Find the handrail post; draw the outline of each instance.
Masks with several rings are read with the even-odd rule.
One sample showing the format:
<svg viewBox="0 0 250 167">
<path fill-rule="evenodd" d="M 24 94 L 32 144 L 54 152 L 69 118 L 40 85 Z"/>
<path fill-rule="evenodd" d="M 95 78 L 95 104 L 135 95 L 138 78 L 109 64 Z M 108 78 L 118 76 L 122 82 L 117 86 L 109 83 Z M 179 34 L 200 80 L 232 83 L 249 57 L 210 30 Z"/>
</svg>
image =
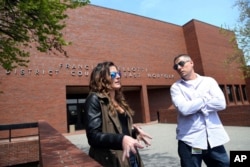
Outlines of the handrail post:
<svg viewBox="0 0 250 167">
<path fill-rule="evenodd" d="M 9 142 L 11 142 L 11 127 L 9 130 Z"/>
</svg>

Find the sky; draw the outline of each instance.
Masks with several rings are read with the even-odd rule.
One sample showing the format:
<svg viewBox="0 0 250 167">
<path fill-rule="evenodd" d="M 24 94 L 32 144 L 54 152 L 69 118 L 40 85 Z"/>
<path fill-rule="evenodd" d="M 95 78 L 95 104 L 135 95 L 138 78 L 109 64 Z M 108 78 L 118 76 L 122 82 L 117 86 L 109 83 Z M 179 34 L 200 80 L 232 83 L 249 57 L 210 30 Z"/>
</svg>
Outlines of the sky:
<svg viewBox="0 0 250 167">
<path fill-rule="evenodd" d="M 191 20 L 194 19 L 216 26 L 221 27 L 228 27 L 232 28 L 237 25 L 237 21 L 239 17 L 239 12 L 238 8 L 233 6 L 236 0 L 90 0 L 91 4 L 108 8 L 126 12 L 158 20 L 166 22 L 175 24 L 181 26 L 185 24 Z"/>
</svg>

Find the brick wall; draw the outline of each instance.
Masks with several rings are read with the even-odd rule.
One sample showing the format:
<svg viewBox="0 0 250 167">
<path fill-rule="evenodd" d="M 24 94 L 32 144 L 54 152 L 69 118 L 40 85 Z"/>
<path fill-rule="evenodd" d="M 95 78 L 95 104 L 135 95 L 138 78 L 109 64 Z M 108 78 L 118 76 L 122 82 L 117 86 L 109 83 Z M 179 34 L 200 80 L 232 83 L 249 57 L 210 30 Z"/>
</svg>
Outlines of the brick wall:
<svg viewBox="0 0 250 167">
<path fill-rule="evenodd" d="M 248 105 L 243 105 L 241 106 L 229 106 L 225 109 L 227 110 L 220 111 L 219 114 L 224 125 L 237 126 L 250 126 L 250 106 Z"/>
<path fill-rule="evenodd" d="M 223 125 L 230 126 L 250 126 L 250 106 L 248 105 L 242 106 L 228 106 L 225 110 L 218 112 L 218 113 L 223 124 Z M 162 123 L 177 123 L 177 114 L 176 110 L 172 109 L 160 109 L 159 111 L 158 109 L 159 117 L 159 122 Z"/>
<path fill-rule="evenodd" d="M 46 122 L 44 121 L 39 121 L 39 135 L 40 141 L 39 139 L 40 149 L 40 163 L 41 167 L 55 167 L 53 166 L 60 167 L 72 166 L 93 167 L 101 167 L 101 165 L 94 160 L 81 150 L 78 148 L 67 139 L 60 133 Z"/>
<path fill-rule="evenodd" d="M 228 64 L 225 62 L 236 53 L 235 52 L 233 45 L 230 41 L 234 35 L 233 32 L 228 31 L 225 33 L 218 27 L 213 26 L 208 24 L 205 24 L 199 21 L 193 20 L 183 26 L 183 30 L 185 35 L 185 39 L 188 53 L 193 58 L 194 62 L 194 67 L 197 72 L 202 75 L 212 76 L 221 84 L 246 84 L 243 76 L 243 72 L 239 70 L 239 63 L 235 62 Z"/>
<path fill-rule="evenodd" d="M 68 52 L 68 59 L 61 55 L 43 54 L 31 49 L 29 68 L 19 67 L 7 76 L 3 69 L 0 69 L 0 75 L 1 89 L 4 93 L 0 94 L 0 122 L 4 124 L 32 122 L 40 120 L 45 120 L 61 133 L 67 132 L 66 86 L 88 86 L 89 76 L 72 76 L 72 71 L 79 72 L 78 65 L 83 65 L 83 72 L 89 72 L 98 62 L 106 60 L 111 60 L 121 67 L 131 68 L 134 67 L 143 68 L 143 71 L 137 71 L 134 73 L 140 73 L 140 78 L 128 77 L 123 77 L 122 81 L 123 85 L 138 86 L 147 85 L 170 85 L 174 81 L 173 79 L 157 78 L 151 78 L 147 77 L 147 73 L 154 74 L 164 73 L 172 75 L 176 73 L 172 69 L 172 57 L 179 52 L 185 52 L 185 45 L 182 27 L 167 23 L 126 13 L 89 5 L 89 6 L 68 11 L 69 17 L 67 21 L 67 26 L 63 32 L 67 40 L 73 44 L 65 48 Z M 89 66 L 89 70 L 84 68 L 85 64 Z M 130 72 L 122 70 L 123 75 Z M 49 69 L 53 71 L 53 74 L 48 74 Z M 39 75 L 34 74 L 39 69 Z M 24 69 L 25 75 L 20 74 Z M 77 69 L 72 69 L 75 64 Z M 59 69 L 59 74 L 54 72 Z M 143 118 L 137 118 L 138 122 Z M 69 68 L 65 67 L 69 64 Z M 31 73 L 27 72 L 31 69 Z"/>
<path fill-rule="evenodd" d="M 97 167 L 100 167 L 101 165 L 91 158 L 85 153 L 73 144 L 60 133 L 46 122 L 44 121 L 39 121 L 38 124 L 39 133 L 39 137 L 25 138 L 16 138 L 11 140 L 11 142 L 4 140 L 0 140 L 0 166 L 10 166 L 29 163 L 33 162 L 37 162 L 41 167 L 50 167 L 55 166 L 59 167 L 72 166 Z"/>
<path fill-rule="evenodd" d="M 0 166 L 9 166 L 14 165 L 27 163 L 31 162 L 35 162 L 39 161 L 39 148 L 38 139 L 32 139 L 31 141 L 27 140 L 15 141 L 11 142 L 11 143 L 7 141 L 7 142 L 0 141 Z"/>
<path fill-rule="evenodd" d="M 31 49 L 31 54 L 29 66 L 27 68 L 19 67 L 10 74 L 6 76 L 6 70 L 0 69 L 1 94 L 0 95 L 0 123 L 5 124 L 32 122 L 40 120 L 45 120 L 61 133 L 67 132 L 67 111 L 66 104 L 67 86 L 83 86 L 87 87 L 89 83 L 89 75 L 93 67 L 99 62 L 107 60 L 112 60 L 121 68 L 123 76 L 122 81 L 123 86 L 148 87 L 148 97 L 143 99 L 149 99 L 149 106 L 143 106 L 141 101 L 143 94 L 138 90 L 134 93 L 127 93 L 135 96 L 130 99 L 136 99 L 132 104 L 139 114 L 135 118 L 136 121 L 154 120 L 158 117 L 156 111 L 160 108 L 165 108 L 169 109 L 169 88 L 171 84 L 179 78 L 177 73 L 172 69 L 174 56 L 181 53 L 188 53 L 194 56 L 197 72 L 211 76 L 218 80 L 220 85 L 233 84 L 245 84 L 245 80 L 241 77 L 239 70 L 235 70 L 234 65 L 232 70 L 228 69 L 222 63 L 230 50 L 227 40 L 219 32 L 220 28 L 194 20 L 182 26 L 177 25 L 118 11 L 91 5 L 67 11 L 70 17 L 66 21 L 67 25 L 63 32 L 67 41 L 71 41 L 73 44 L 64 48 L 69 52 L 67 58 L 62 55 L 44 54 Z M 175 77 L 166 79 L 160 75 L 165 74 L 173 75 Z M 137 74 L 139 73 L 141 77 L 129 77 L 128 74 Z M 161 77 L 148 77 L 148 74 L 157 74 Z M 80 70 L 85 74 L 81 76 L 71 74 L 77 74 Z M 82 65 L 84 69 L 79 69 L 77 65 Z M 134 66 L 138 71 L 130 71 Z M 145 108 L 150 110 L 150 113 L 145 113 Z M 21 75 L 23 69 L 26 75 Z M 39 75 L 34 74 L 39 69 Z M 146 114 L 147 118 L 140 117 Z M 168 88 L 161 93 L 162 88 L 164 89 Z M 31 73 L 27 72 L 30 68 Z M 52 71 L 51 75 L 48 71 Z"/>
</svg>

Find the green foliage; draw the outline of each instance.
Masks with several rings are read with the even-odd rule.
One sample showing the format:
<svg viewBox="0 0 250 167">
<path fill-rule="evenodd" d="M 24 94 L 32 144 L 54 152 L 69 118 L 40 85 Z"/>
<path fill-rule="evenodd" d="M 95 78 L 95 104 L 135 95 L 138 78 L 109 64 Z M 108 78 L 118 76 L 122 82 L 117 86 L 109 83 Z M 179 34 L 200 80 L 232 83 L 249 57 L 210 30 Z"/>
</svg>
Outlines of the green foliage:
<svg viewBox="0 0 250 167">
<path fill-rule="evenodd" d="M 236 0 L 234 7 L 238 8 L 240 12 L 238 23 L 240 23 L 231 30 L 237 35 L 232 38 L 231 37 L 231 42 L 234 46 L 235 48 L 235 52 L 234 54 L 229 56 L 227 62 L 229 64 L 233 62 L 236 62 L 240 64 L 240 69 L 244 72 L 245 76 L 245 78 L 249 78 L 250 76 L 250 1 L 248 0 Z"/>
<path fill-rule="evenodd" d="M 0 0 L 0 64 L 3 68 L 7 70 L 11 70 L 17 66 L 25 66 L 29 61 L 29 48 L 34 47 L 38 50 L 42 52 L 49 52 L 55 49 L 60 52 L 67 56 L 67 53 L 63 50 L 63 46 L 70 44 L 64 40 L 61 30 L 66 26 L 64 21 L 67 17 L 65 11 L 70 8 L 74 8 L 88 4 L 91 1 L 87 0 L 20 0 Z"/>
<path fill-rule="evenodd" d="M 239 19 L 239 21 L 242 25 L 243 26 L 236 27 L 235 30 L 238 36 L 238 40 L 241 46 L 246 57 L 250 60 L 250 1 L 248 0 L 238 0 L 235 5 L 238 6 L 239 10 L 241 11 Z"/>
</svg>

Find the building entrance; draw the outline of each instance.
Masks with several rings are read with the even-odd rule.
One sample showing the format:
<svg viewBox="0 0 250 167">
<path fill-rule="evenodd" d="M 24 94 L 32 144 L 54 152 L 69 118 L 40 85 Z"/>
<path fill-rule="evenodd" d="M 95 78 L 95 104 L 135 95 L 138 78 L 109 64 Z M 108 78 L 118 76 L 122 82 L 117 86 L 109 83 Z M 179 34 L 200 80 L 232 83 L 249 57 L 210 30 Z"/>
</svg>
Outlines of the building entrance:
<svg viewBox="0 0 250 167">
<path fill-rule="evenodd" d="M 84 100 L 82 99 L 67 99 L 67 114 L 68 126 L 69 128 L 74 128 L 72 130 L 80 130 L 85 128 L 84 123 L 84 115 L 83 104 L 85 103 L 81 102 Z M 70 131 L 70 129 L 69 130 Z"/>
<path fill-rule="evenodd" d="M 66 106 L 67 110 L 67 124 L 68 132 L 74 131 L 77 130 L 81 130 L 85 129 L 85 124 L 84 119 L 85 121 L 84 114 L 84 106 L 85 100 L 89 92 L 82 87 L 75 86 L 77 87 L 73 87 L 69 86 L 71 87 L 67 87 L 67 102 Z"/>
</svg>

